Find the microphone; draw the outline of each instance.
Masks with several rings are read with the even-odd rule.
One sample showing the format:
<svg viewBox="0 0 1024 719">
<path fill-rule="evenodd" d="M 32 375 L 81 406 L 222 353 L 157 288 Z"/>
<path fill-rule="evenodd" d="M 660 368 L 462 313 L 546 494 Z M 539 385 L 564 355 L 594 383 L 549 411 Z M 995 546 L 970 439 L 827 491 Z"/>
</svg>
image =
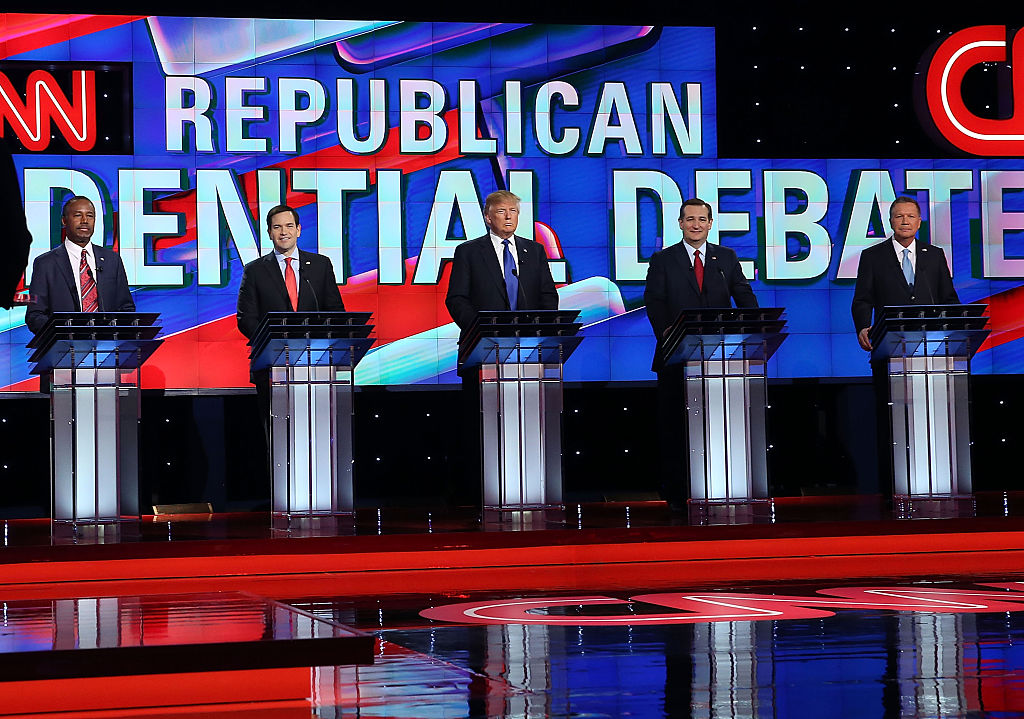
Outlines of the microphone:
<svg viewBox="0 0 1024 719">
<path fill-rule="evenodd" d="M 302 273 L 303 280 L 309 288 L 313 296 L 315 304 L 316 311 L 319 312 L 320 310 L 318 298 L 314 289 L 312 285 L 309 281 L 307 277 L 305 272 Z"/>
<path fill-rule="evenodd" d="M 513 268 L 512 271 L 512 275 L 518 279 L 519 277 L 518 270 L 515 268 Z"/>
</svg>

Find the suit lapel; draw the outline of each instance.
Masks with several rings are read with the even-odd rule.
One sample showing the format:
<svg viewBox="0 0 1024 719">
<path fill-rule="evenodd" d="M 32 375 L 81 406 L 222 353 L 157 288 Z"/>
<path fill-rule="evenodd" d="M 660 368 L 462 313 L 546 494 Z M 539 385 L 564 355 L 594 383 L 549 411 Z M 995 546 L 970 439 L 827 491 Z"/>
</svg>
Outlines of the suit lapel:
<svg viewBox="0 0 1024 719">
<path fill-rule="evenodd" d="M 282 273 L 276 258 L 276 254 L 273 251 L 266 256 L 266 271 L 271 275 L 271 282 L 275 292 L 279 294 L 280 299 L 285 307 L 290 307 L 290 302 Z"/>
<path fill-rule="evenodd" d="M 891 236 L 887 241 L 885 246 L 886 250 L 883 254 L 886 259 L 883 262 L 884 267 L 894 278 L 898 282 L 909 292 L 909 286 L 903 273 L 902 266 L 893 248 Z M 918 262 L 921 257 L 918 246 Z"/>
<path fill-rule="evenodd" d="M 493 244 L 489 234 L 482 238 L 483 241 L 478 249 L 481 254 L 481 260 L 484 266 L 489 268 L 489 274 L 505 299 L 507 307 L 507 293 L 504 278 L 504 273 L 503 268 L 499 262 L 493 248 Z"/>
<path fill-rule="evenodd" d="M 76 311 L 81 311 L 81 301 L 75 280 L 71 264 L 71 260 L 66 248 L 63 244 L 57 249 L 56 256 L 58 271 L 65 282 L 78 310 Z"/>
<path fill-rule="evenodd" d="M 679 251 L 677 254 L 680 270 L 685 277 L 688 284 L 695 296 L 701 296 L 701 291 L 697 284 L 695 272 L 689 257 L 689 254 L 685 246 L 685 240 L 681 240 L 679 244 Z"/>
</svg>

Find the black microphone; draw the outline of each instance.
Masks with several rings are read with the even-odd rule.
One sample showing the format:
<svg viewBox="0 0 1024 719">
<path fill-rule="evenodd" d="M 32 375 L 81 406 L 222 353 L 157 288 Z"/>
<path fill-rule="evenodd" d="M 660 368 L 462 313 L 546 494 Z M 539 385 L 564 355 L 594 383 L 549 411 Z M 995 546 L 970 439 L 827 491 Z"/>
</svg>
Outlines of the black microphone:
<svg viewBox="0 0 1024 719">
<path fill-rule="evenodd" d="M 317 295 L 312 285 L 309 281 L 307 277 L 305 272 L 302 272 L 303 280 L 307 285 L 312 293 L 315 304 L 316 310 L 319 313 L 320 309 Z"/>
<path fill-rule="evenodd" d="M 518 271 L 514 266 L 512 270 L 512 275 L 518 279 L 519 278 Z"/>
</svg>

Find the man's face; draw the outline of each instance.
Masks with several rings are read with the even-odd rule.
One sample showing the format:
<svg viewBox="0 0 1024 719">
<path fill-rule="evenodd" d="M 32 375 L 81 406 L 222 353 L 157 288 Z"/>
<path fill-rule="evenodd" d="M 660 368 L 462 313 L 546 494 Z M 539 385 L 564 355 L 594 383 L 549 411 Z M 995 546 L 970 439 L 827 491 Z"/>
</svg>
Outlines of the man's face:
<svg viewBox="0 0 1024 719">
<path fill-rule="evenodd" d="M 911 203 L 898 203 L 891 206 L 890 213 L 890 225 L 895 238 L 901 245 L 908 246 L 915 237 L 921 225 L 921 219 L 917 207 Z"/>
<path fill-rule="evenodd" d="M 698 247 L 705 242 L 713 223 L 709 218 L 707 208 L 702 205 L 688 205 L 683 208 L 682 216 L 679 220 L 679 226 L 682 231 L 684 240 L 692 246 Z"/>
<path fill-rule="evenodd" d="M 513 201 L 500 201 L 490 206 L 485 213 L 485 220 L 490 229 L 501 239 L 507 239 L 513 235 L 518 225 L 519 211 L 519 204 Z"/>
<path fill-rule="evenodd" d="M 88 199 L 80 199 L 69 203 L 65 209 L 62 218 L 62 225 L 64 229 L 65 236 L 74 243 L 83 247 L 89 243 L 94 232 L 95 220 L 95 210 L 93 204 Z"/>
<path fill-rule="evenodd" d="M 286 256 L 291 256 L 301 232 L 301 225 L 296 222 L 294 212 L 284 211 L 276 214 L 271 217 L 268 233 L 277 251 Z"/>
</svg>

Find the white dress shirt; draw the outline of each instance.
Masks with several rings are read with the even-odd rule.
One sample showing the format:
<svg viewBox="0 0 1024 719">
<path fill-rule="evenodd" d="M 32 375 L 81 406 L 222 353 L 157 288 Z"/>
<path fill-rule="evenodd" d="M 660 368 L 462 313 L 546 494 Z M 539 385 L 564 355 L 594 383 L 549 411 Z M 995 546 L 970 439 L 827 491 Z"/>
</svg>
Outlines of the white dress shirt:
<svg viewBox="0 0 1024 719">
<path fill-rule="evenodd" d="M 286 265 L 286 258 L 290 257 L 294 260 L 291 264 L 296 280 L 296 287 L 298 290 L 300 279 L 300 265 L 299 254 L 297 246 L 289 257 L 275 249 L 274 254 L 283 277 L 285 277 Z"/>
<path fill-rule="evenodd" d="M 705 240 L 699 247 L 695 248 L 689 243 L 684 240 L 683 242 L 691 264 L 691 267 L 695 266 L 694 257 L 696 251 L 700 251 L 702 264 L 706 269 L 707 261 L 706 248 L 708 243 Z"/>
<path fill-rule="evenodd" d="M 504 247 L 503 240 L 492 232 L 489 234 L 498 262 L 500 269 L 501 267 L 504 274 Z M 515 264 L 517 278 L 519 274 L 519 259 L 514 235 L 509 238 L 509 248 Z"/>
<path fill-rule="evenodd" d="M 917 240 L 912 241 L 908 247 L 904 248 L 893 236 L 891 239 L 892 244 L 896 253 L 898 263 L 902 269 L 904 253 L 905 250 L 909 250 L 909 258 L 916 278 L 916 248 Z"/>
</svg>

